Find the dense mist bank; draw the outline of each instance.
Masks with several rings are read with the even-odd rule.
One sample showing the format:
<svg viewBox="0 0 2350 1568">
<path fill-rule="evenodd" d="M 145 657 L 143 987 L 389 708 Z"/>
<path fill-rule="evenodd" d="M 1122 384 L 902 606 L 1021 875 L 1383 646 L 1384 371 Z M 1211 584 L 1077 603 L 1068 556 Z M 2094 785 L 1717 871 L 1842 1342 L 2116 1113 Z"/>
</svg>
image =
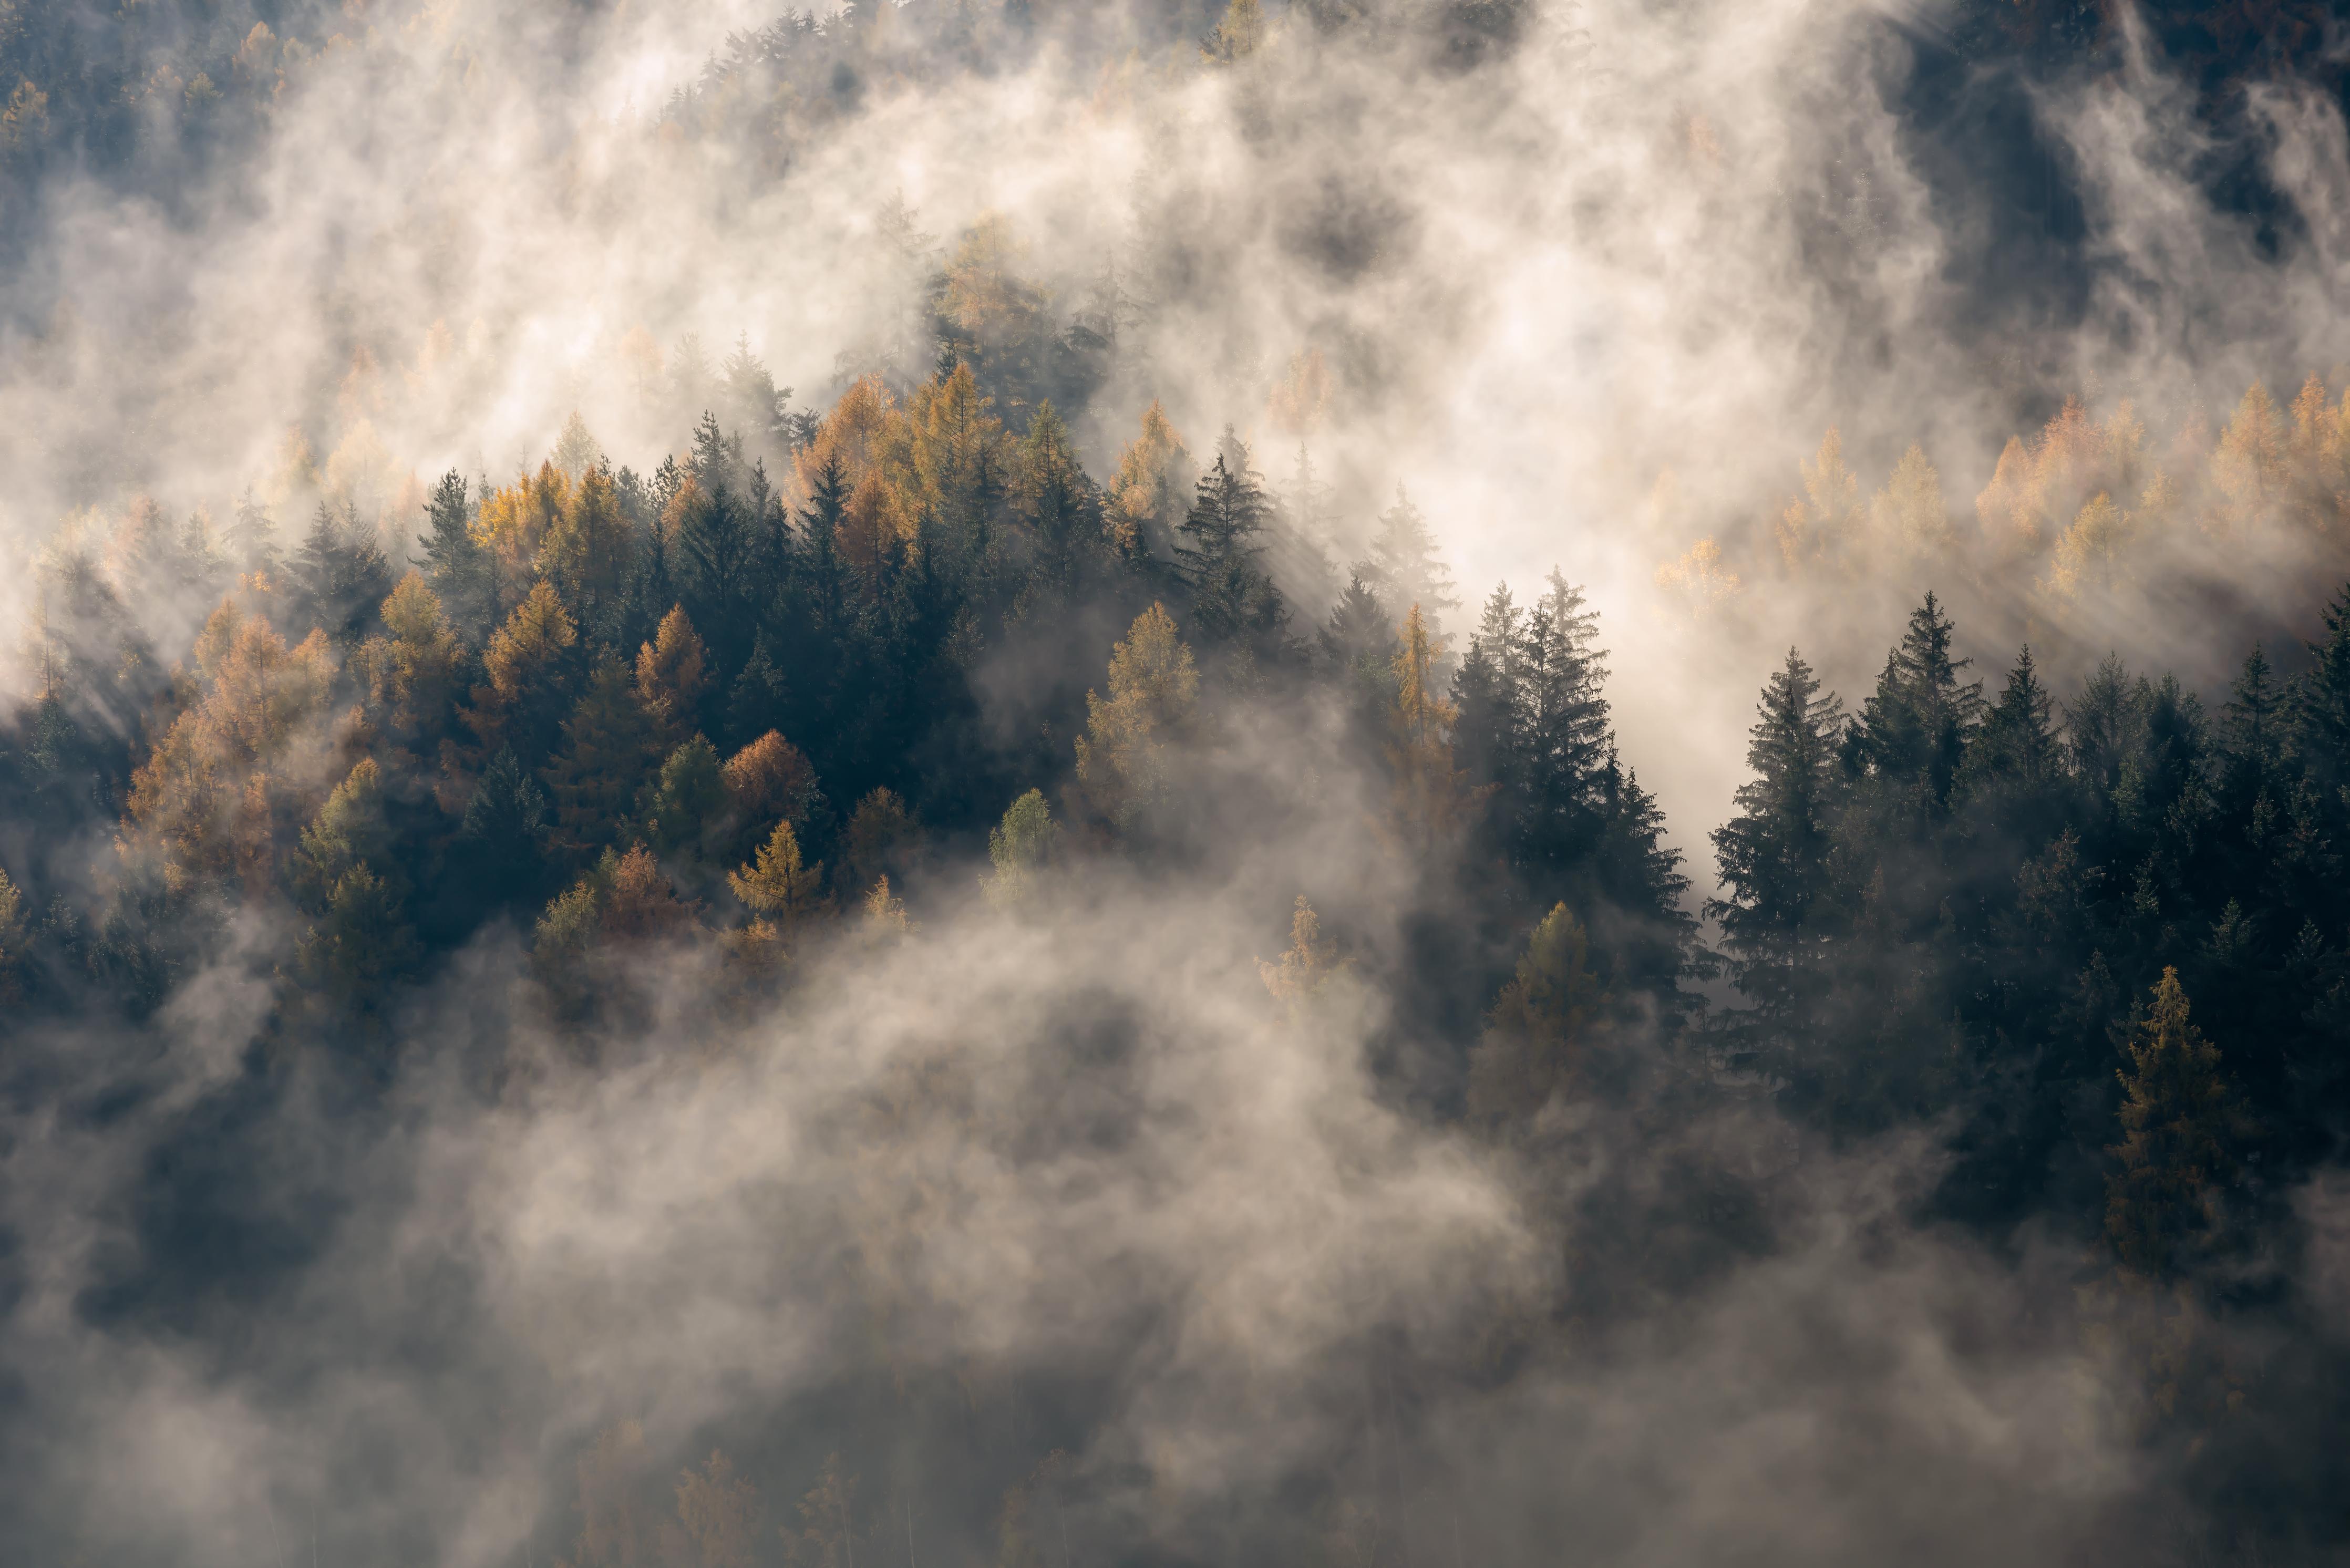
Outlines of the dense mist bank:
<svg viewBox="0 0 2350 1568">
<path fill-rule="evenodd" d="M 857 5 L 823 17 L 629 6 L 146 4 L 0 12 L 7 273 L 0 283 L 0 601 L 11 639 L 0 753 L 0 1520 L 43 1561 L 594 1565 L 1173 1563 L 2337 1561 L 2344 1549 L 2345 1119 L 2350 1117 L 2350 152 L 2325 18 L 2278 6 L 2256 41 L 2189 7 L 2094 18 L 2037 5 Z"/>
</svg>

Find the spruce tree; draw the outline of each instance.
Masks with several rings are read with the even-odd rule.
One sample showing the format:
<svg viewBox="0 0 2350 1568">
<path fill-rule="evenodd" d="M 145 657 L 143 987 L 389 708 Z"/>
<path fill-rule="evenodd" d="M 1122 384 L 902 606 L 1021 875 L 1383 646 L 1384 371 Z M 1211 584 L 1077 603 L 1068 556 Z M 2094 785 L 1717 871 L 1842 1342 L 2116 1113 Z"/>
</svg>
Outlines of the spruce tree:
<svg viewBox="0 0 2350 1568">
<path fill-rule="evenodd" d="M 290 563 L 298 619 L 326 630 L 331 639 L 347 647 L 357 645 L 375 611 L 393 586 L 381 547 L 360 525 L 348 502 L 339 509 L 321 501 L 308 532 Z"/>
<path fill-rule="evenodd" d="M 1193 504 L 1178 529 L 1177 566 L 1191 593 L 1191 618 L 1203 643 L 1242 655 L 1259 665 L 1278 661 L 1285 650 L 1287 611 L 1277 589 L 1260 566 L 1260 536 L 1267 516 L 1267 503 L 1254 474 L 1244 467 L 1237 470 L 1220 453 L 1214 466 L 1197 482 Z"/>
<path fill-rule="evenodd" d="M 1708 902 L 1705 915 L 1720 922 L 1731 957 L 1734 984 L 1757 1008 L 1761 1023 L 1777 1030 L 1799 1025 L 1827 981 L 1812 966 L 1817 939 L 1831 929 L 1829 860 L 1843 782 L 1837 752 L 1845 722 L 1841 704 L 1832 693 L 1825 698 L 1812 668 L 1791 647 L 1784 663 L 1762 691 L 1746 758 L 1754 776 L 1733 796 L 1739 814 L 1711 834 L 1726 896 Z"/>
<path fill-rule="evenodd" d="M 1367 556 L 1353 568 L 1400 620 L 1417 604 L 1430 636 L 1441 644 L 1447 618 L 1461 608 L 1451 576 L 1438 550 L 1435 535 L 1423 515 L 1399 483 L 1395 504 L 1378 517 Z"/>
<path fill-rule="evenodd" d="M 479 900 L 492 908 L 528 904 L 542 897 L 551 826 L 546 794 L 525 769 L 511 746 L 500 750 L 484 771 L 467 805 L 458 833 L 460 850 L 456 861 Z"/>
</svg>

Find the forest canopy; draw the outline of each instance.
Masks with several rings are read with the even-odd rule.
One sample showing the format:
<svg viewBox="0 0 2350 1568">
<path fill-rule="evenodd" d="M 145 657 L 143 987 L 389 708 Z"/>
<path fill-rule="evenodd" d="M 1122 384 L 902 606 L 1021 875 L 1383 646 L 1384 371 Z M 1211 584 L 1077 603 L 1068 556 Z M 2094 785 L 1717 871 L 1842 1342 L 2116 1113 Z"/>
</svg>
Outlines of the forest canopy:
<svg viewBox="0 0 2350 1568">
<path fill-rule="evenodd" d="M 754 17 L 464 5 L 0 5 L 0 445 L 9 642 L 0 680 L 1 1510 L 46 1559 L 100 1562 L 437 1562 L 605 1568 L 1506 1560 L 2334 1562 L 2341 1553 L 2350 1156 L 2350 301 L 2331 240 L 2350 188 L 2338 52 L 2314 12 L 2204 7 L 1694 8 L 1443 0 L 1089 6 L 906 2 Z"/>
</svg>

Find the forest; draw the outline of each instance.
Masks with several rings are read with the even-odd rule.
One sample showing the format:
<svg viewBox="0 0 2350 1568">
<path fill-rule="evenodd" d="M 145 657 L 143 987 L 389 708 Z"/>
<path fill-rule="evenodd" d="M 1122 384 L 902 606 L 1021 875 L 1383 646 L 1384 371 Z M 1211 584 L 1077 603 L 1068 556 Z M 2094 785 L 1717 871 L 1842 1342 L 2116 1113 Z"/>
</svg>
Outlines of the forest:
<svg viewBox="0 0 2350 1568">
<path fill-rule="evenodd" d="M 0 1516 L 42 1563 L 560 1563 L 567 1568 L 1572 1561 L 2339 1563 L 2350 1550 L 2350 290 L 2331 244 L 2350 185 L 2339 36 L 2317 8 L 1975 6 L 1835 23 L 1881 80 L 1898 156 L 1856 130 L 1754 223 L 1728 166 L 1777 156 L 1731 108 L 1649 113 L 1618 78 L 1683 61 L 1678 23 L 1534 4 L 859 5 L 734 29 L 582 5 L 559 23 L 493 5 L 0 5 L 0 260 L 8 676 L 0 692 Z M 1596 256 L 1621 225 L 1767 236 L 1790 321 L 1717 351 L 1659 326 L 1540 317 L 1562 393 L 1460 292 L 1428 192 L 1312 128 L 1396 96 L 1390 157 L 1444 136 L 1523 172 L 1537 136 L 1505 118 L 1569 80 L 1675 194 L 1607 185 L 1469 253 Z M 1042 172 L 967 202 L 872 178 L 1019 121 L 1031 94 L 1091 102 L 1081 128 L 990 145 L 997 171 L 1074 168 L 1144 120 L 1115 244 L 1074 238 Z M 2137 241 L 2098 160 L 2119 104 L 2177 119 L 2200 242 Z M 1698 317 L 1762 287 L 1733 254 L 1669 282 Z M 378 140 L 421 145 L 426 188 L 370 208 Z M 625 114 L 569 116 L 618 61 L 660 89 Z M 512 130 L 496 62 L 525 57 L 551 118 Z M 2043 106 L 1963 176 L 1941 160 L 2027 99 Z M 1638 259 L 1575 275 L 1637 304 Z M 358 184 L 292 199 L 285 160 Z M 1911 263 L 1935 223 L 1953 283 Z"/>
</svg>

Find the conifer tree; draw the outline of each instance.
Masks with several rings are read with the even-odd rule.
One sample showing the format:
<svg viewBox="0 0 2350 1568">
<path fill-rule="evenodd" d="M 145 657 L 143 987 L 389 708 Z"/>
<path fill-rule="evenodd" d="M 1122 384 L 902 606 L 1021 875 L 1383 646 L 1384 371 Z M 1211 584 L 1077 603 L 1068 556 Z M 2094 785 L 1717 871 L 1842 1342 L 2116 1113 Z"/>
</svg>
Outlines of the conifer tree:
<svg viewBox="0 0 2350 1568">
<path fill-rule="evenodd" d="M 490 639 L 482 661 L 488 684 L 475 688 L 466 721 L 485 749 L 510 744 L 527 762 L 545 757 L 556 741 L 559 725 L 576 689 L 573 653 L 578 639 L 576 627 L 551 586 L 540 582 Z"/>
<path fill-rule="evenodd" d="M 921 847 L 922 829 L 896 793 L 884 787 L 873 790 L 861 798 L 838 838 L 839 871 L 849 891 L 895 871 L 902 881 Z"/>
<path fill-rule="evenodd" d="M 783 673 L 770 656 L 765 632 L 755 635 L 751 655 L 726 692 L 724 733 L 737 743 L 772 730 L 775 722 L 782 717 L 788 692 Z"/>
<path fill-rule="evenodd" d="M 1203 641 L 1257 665 L 1279 661 L 1284 651 L 1287 612 L 1279 593 L 1258 562 L 1268 506 L 1253 473 L 1244 467 L 1235 470 L 1221 453 L 1212 468 L 1198 481 L 1193 503 L 1180 525 L 1175 551 L 1178 568 L 1191 595 L 1191 619 Z"/>
<path fill-rule="evenodd" d="M 637 691 L 645 711 L 672 744 L 696 727 L 701 701 L 709 685 L 707 651 L 681 607 L 674 607 L 662 619 L 652 640 L 640 645 L 635 667 Z"/>
<path fill-rule="evenodd" d="M 1087 691 L 1088 732 L 1076 742 L 1076 773 L 1093 808 L 1123 827 L 1163 800 L 1167 787 L 1167 746 L 1185 733 L 1197 703 L 1198 680 L 1190 648 L 1180 640 L 1164 606 L 1156 602 L 1135 621 L 1126 639 L 1114 646 L 1108 670 L 1109 698 Z"/>
<path fill-rule="evenodd" d="M 1534 929 L 1513 978 L 1494 1002 L 1482 1037 L 1471 1055 L 1469 1100 L 1471 1115 L 1491 1124 L 1531 1115 L 1555 1096 L 1584 1094 L 1618 1082 L 1622 1064 L 1611 1059 L 1609 1036 L 1613 1000 L 1594 971 L 1588 932 L 1564 903 L 1556 905 Z"/>
<path fill-rule="evenodd" d="M 2349 799 L 2340 793 L 2350 784 L 2350 587 L 2344 587 L 2321 611 L 2324 637 L 2306 645 L 2313 665 L 2293 691 L 2290 718 L 2294 753 L 2323 797 L 2330 802 Z M 2343 821 L 2336 806 L 2335 823 Z"/>
<path fill-rule="evenodd" d="M 1518 732 L 1513 738 L 1515 800 L 1503 797 L 1520 862 L 1538 881 L 1558 876 L 1591 847 L 1600 825 L 1596 791 L 1611 749 L 1607 700 L 1601 695 L 1607 670 L 1596 641 L 1598 617 L 1587 607 L 1584 594 L 1555 569 L 1546 579 L 1546 591 L 1525 618 L 1516 654 Z"/>
<path fill-rule="evenodd" d="M 608 641 L 619 633 L 628 587 L 634 574 L 634 531 L 621 508 L 617 487 L 609 470 L 599 465 L 588 468 L 568 491 L 562 511 L 549 528 L 537 557 L 538 570 L 556 588 L 577 624 Z"/>
<path fill-rule="evenodd" d="M 1053 819 L 1041 790 L 1032 788 L 1015 800 L 1006 811 L 999 826 L 990 832 L 989 849 L 994 873 L 983 880 L 989 900 L 1000 908 L 1016 907 L 1033 897 L 1045 870 L 1057 855 L 1062 830 Z"/>
<path fill-rule="evenodd" d="M 889 878 L 884 874 L 874 882 L 862 905 L 865 935 L 868 941 L 883 942 L 901 939 L 910 934 L 913 929 L 903 901 L 892 893 Z"/>
<path fill-rule="evenodd" d="M 364 863 L 353 865 L 335 879 L 318 917 L 297 943 L 293 968 L 300 984 L 345 1016 L 369 1014 L 381 1005 L 392 982 L 411 967 L 421 952 L 396 889 Z"/>
<path fill-rule="evenodd" d="M 690 1469 L 682 1472 L 675 1489 L 678 1519 L 692 1546 L 697 1568 L 753 1568 L 761 1561 L 754 1538 L 759 1501 L 755 1488 L 739 1475 L 723 1451 L 713 1450 L 701 1472 Z"/>
<path fill-rule="evenodd" d="M 1401 841 L 1413 851 L 1426 856 L 1449 842 L 1464 805 L 1463 773 L 1455 767 L 1450 735 L 1458 712 L 1434 691 L 1434 670 L 1440 650 L 1423 620 L 1420 606 L 1412 604 L 1399 637 L 1391 671 L 1397 695 L 1389 714 L 1388 758 L 1394 783 L 1394 815 Z"/>
<path fill-rule="evenodd" d="M 661 726 L 643 701 L 627 667 L 615 659 L 601 663 L 562 729 L 565 744 L 546 773 L 557 810 L 556 849 L 577 860 L 613 844 L 626 825 L 641 784 L 660 753 Z"/>
<path fill-rule="evenodd" d="M 1952 624 L 1930 591 L 1912 615 L 1900 644 L 1892 651 L 1877 690 L 1865 705 L 1857 728 L 1857 749 L 1887 796 L 1886 805 L 1937 815 L 1946 808 L 1970 732 L 1983 710 L 1980 682 L 1960 679 L 1971 661 L 1951 657 Z"/>
<path fill-rule="evenodd" d="M 1442 644 L 1446 618 L 1461 607 L 1450 571 L 1440 555 L 1432 528 L 1399 483 L 1395 504 L 1378 517 L 1367 558 L 1355 566 L 1354 572 L 1378 595 L 1381 601 L 1401 612 L 1406 607 L 1418 606 L 1430 637 Z"/>
<path fill-rule="evenodd" d="M 310 529 L 290 562 L 297 614 L 307 625 L 323 628 L 331 640 L 347 647 L 356 645 L 377 606 L 386 597 L 393 585 L 382 550 L 361 526 L 348 502 L 340 511 L 321 501 Z"/>
<path fill-rule="evenodd" d="M 467 660 L 463 646 L 437 598 L 420 574 L 411 570 L 383 602 L 379 614 L 388 635 L 368 639 L 354 661 L 368 681 L 371 708 L 396 739 L 411 747 L 426 748 L 442 738 L 457 697 Z"/>
<path fill-rule="evenodd" d="M 276 524 L 267 510 L 248 489 L 237 503 L 234 519 L 226 531 L 224 544 L 234 569 L 242 575 L 277 578 L 281 569 Z"/>
<path fill-rule="evenodd" d="M 604 461 L 604 453 L 577 410 L 569 412 L 549 460 L 572 486 L 577 486 Z"/>
<path fill-rule="evenodd" d="M 1827 981 L 1809 965 L 1808 955 L 1830 917 L 1830 856 L 1842 785 L 1838 753 L 1844 724 L 1842 706 L 1833 694 L 1825 697 L 1811 668 L 1793 648 L 1760 695 L 1757 722 L 1750 732 L 1748 763 L 1754 774 L 1734 795 L 1739 815 L 1711 833 L 1726 897 L 1709 902 L 1705 913 L 1720 922 L 1734 962 L 1735 982 L 1773 1028 L 1797 1025 Z"/>
<path fill-rule="evenodd" d="M 757 852 L 754 864 L 746 864 L 728 875 L 728 885 L 738 899 L 758 915 L 770 918 L 786 932 L 817 913 L 822 904 L 822 865 L 805 863 L 797 836 L 789 822 L 779 822 Z"/>
<path fill-rule="evenodd" d="M 1270 993 L 1284 1012 L 1295 1017 L 1323 992 L 1344 966 L 1337 957 L 1336 944 L 1322 938 L 1319 918 L 1305 896 L 1301 893 L 1295 901 L 1291 928 L 1292 944 L 1276 961 L 1259 961 L 1260 976 Z"/>
<path fill-rule="evenodd" d="M 24 1000 L 30 966 L 30 925 L 22 892 L 4 870 L 0 868 L 0 1003 L 13 1007 Z"/>
<path fill-rule="evenodd" d="M 696 733 L 670 754 L 649 784 L 642 814 L 652 846 L 663 854 L 705 857 L 718 851 L 725 828 L 730 803 L 721 763 L 715 750 L 705 737 Z"/>
<path fill-rule="evenodd" d="M 1014 505 L 1035 555 L 1030 583 L 1054 599 L 1074 598 L 1089 575 L 1090 563 L 1101 540 L 1097 504 L 1070 445 L 1066 429 L 1049 400 L 1039 406 L 1017 451 Z"/>
<path fill-rule="evenodd" d="M 1108 525 L 1116 550 L 1127 561 L 1139 564 L 1173 547 L 1174 531 L 1182 513 L 1181 489 L 1190 471 L 1190 452 L 1156 400 L 1142 414 L 1139 436 L 1121 452 L 1118 474 L 1110 485 L 1107 510 Z"/>
<path fill-rule="evenodd" d="M 497 908 L 540 898 L 551 827 L 546 793 L 523 767 L 512 747 L 498 751 L 484 772 L 467 805 L 459 830 L 460 854 L 457 861 L 482 902 Z"/>
<path fill-rule="evenodd" d="M 2174 968 L 2166 968 L 2125 1049 L 2129 1063 L 2119 1074 L 2126 1098 L 2118 1115 L 2124 1137 L 2111 1151 L 2119 1167 L 2107 1180 L 2106 1230 L 2123 1267 L 2147 1278 L 2163 1279 L 2193 1266 L 2219 1244 L 2224 1221 L 2220 1189 L 2232 1175 L 2235 1109 L 2217 1050 L 2190 1022 L 2189 1003 Z"/>
<path fill-rule="evenodd" d="M 1478 629 L 1461 666 L 1454 674 L 1455 754 L 1472 787 L 1494 796 L 1518 788 L 1521 781 L 1521 733 L 1525 722 L 1522 685 L 1522 632 L 1524 618 L 1504 585 L 1498 586 L 1483 607 Z M 1507 808 L 1496 807 L 1497 818 Z"/>
</svg>

